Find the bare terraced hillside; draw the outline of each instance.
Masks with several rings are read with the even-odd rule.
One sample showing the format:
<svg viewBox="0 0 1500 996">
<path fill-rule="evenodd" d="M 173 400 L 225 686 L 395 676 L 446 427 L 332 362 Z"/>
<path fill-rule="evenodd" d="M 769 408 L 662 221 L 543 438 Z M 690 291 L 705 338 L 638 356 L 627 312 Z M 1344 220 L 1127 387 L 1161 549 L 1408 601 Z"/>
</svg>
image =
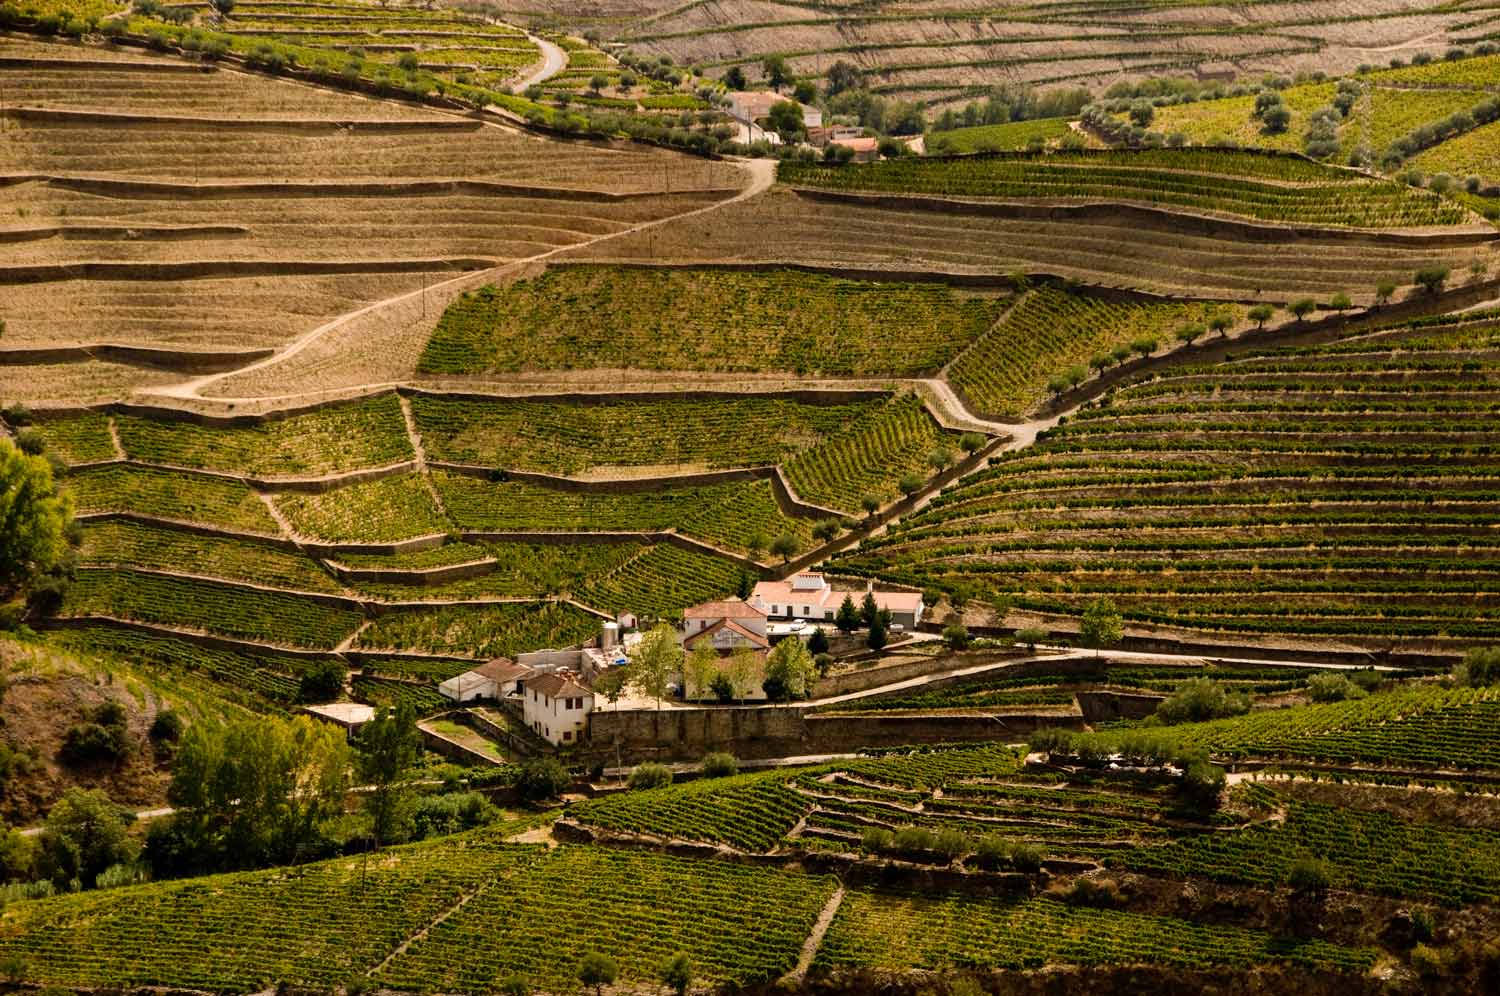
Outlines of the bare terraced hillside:
<svg viewBox="0 0 1500 996">
<path fill-rule="evenodd" d="M 159 369 L 215 369 L 247 363 L 337 317 L 395 294 L 628 230 L 638 224 L 730 198 L 744 181 L 736 168 L 637 147 L 548 142 L 471 118 L 221 70 L 205 73 L 176 61 L 0 38 L 0 80 L 7 104 L 0 167 L 6 198 L 0 225 L 0 282 L 5 288 L 7 378 L 19 400 L 79 402 L 177 378 Z M 65 67 L 33 60 L 69 59 Z"/>
<path fill-rule="evenodd" d="M 1426 0 L 1315 0 L 1301 3 L 1193 4 L 1088 0 L 1067 3 L 1031 2 L 1000 6 L 978 0 L 809 0 L 805 2 L 622 0 L 590 4 L 508 0 L 503 6 L 518 18 L 543 10 L 575 26 L 590 26 L 640 52 L 669 55 L 682 64 L 699 64 L 716 72 L 741 64 L 754 76 L 763 57 L 781 53 L 798 76 L 821 77 L 835 60 L 846 59 L 869 73 L 874 90 L 905 99 L 956 100 L 996 83 L 1070 83 L 1101 89 L 1118 80 L 1165 73 L 1350 72 L 1361 63 L 1380 62 L 1394 54 L 1439 53 L 1449 44 L 1479 41 L 1500 31 L 1495 11 L 1479 3 L 1436 4 Z"/>
</svg>

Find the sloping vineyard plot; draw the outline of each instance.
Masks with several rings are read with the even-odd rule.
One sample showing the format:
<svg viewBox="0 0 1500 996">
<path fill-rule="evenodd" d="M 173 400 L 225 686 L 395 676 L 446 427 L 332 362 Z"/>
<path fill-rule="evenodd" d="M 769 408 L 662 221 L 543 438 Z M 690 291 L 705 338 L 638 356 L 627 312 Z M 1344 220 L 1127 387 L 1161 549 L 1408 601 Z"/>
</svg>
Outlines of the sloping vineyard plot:
<svg viewBox="0 0 1500 996">
<path fill-rule="evenodd" d="M 420 395 L 411 402 L 429 459 L 571 476 L 600 466 L 677 465 L 712 467 L 738 467 L 774 464 L 879 411 L 881 399 L 844 404 L 818 405 L 768 397 L 586 403 L 464 400 Z"/>
<path fill-rule="evenodd" d="M 932 454 L 941 450 L 954 460 L 959 434 L 941 429 L 915 394 L 902 395 L 840 433 L 800 453 L 784 464 L 785 473 L 796 494 L 805 501 L 855 514 L 865 498 L 874 498 L 883 504 L 899 496 L 900 479 L 907 476 L 925 477 L 933 471 Z"/>
<path fill-rule="evenodd" d="M 1459 829 L 1402 820 L 1392 816 L 1308 802 L 1282 800 L 1274 791 L 1256 787 L 1263 806 L 1287 805 L 1285 821 L 1245 829 L 1233 834 L 1212 834 L 1183 838 L 1162 847 L 1130 850 L 1123 855 L 1124 866 L 1134 869 L 1252 883 L 1272 887 L 1285 880 L 1291 864 L 1304 855 L 1326 856 L 1334 870 L 1337 887 L 1404 897 L 1424 897 L 1455 906 L 1495 902 L 1500 895 L 1500 833 L 1487 829 Z"/>
<path fill-rule="evenodd" d="M 494 483 L 470 477 L 434 472 L 433 480 L 451 517 L 461 529 L 483 531 L 584 531 L 623 532 L 675 529 L 691 537 L 732 550 L 748 550 L 754 538 L 761 537 L 763 548 L 783 533 L 799 539 L 803 548 L 810 547 L 812 519 L 788 517 L 780 511 L 768 482 L 760 481 L 627 493 L 584 493 L 556 491 L 525 482 Z"/>
<path fill-rule="evenodd" d="M 453 563 L 488 559 L 491 563 L 486 574 L 430 585 L 355 580 L 354 585 L 362 593 L 390 601 L 532 597 L 579 591 L 582 586 L 611 574 L 644 553 L 649 547 L 635 543 L 488 543 L 481 544 L 453 543 L 432 550 L 386 557 L 338 555 L 338 562 L 360 569 L 418 569 L 429 566 L 439 552 L 456 548 Z"/>
<path fill-rule="evenodd" d="M 216 693 L 243 699 L 253 708 L 263 709 L 269 706 L 284 706 L 295 701 L 298 693 L 298 677 L 307 668 L 307 661 L 270 652 L 251 654 L 206 647 L 182 640 L 109 627 L 98 626 L 58 632 L 50 638 L 81 653 L 101 653 L 117 657 L 151 670 L 171 674 L 197 674 L 212 680 Z"/>
<path fill-rule="evenodd" d="M 291 594 L 173 577 L 134 570 L 82 568 L 65 595 L 61 611 L 64 616 L 104 616 L 194 630 L 274 644 L 315 649 L 332 649 L 364 621 L 359 612 Z"/>
<path fill-rule="evenodd" d="M 1159 153 L 1149 159 L 1113 152 L 1036 157 L 1016 156 L 897 160 L 839 168 L 783 161 L 777 174 L 783 183 L 836 190 L 917 193 L 962 197 L 1141 201 L 1170 208 L 1238 215 L 1264 221 L 1378 228 L 1392 228 L 1460 223 L 1466 220 L 1466 211 L 1432 193 L 1323 168 L 1303 160 L 1243 154 L 1188 151 L 1181 153 Z"/>
<path fill-rule="evenodd" d="M 584 641 L 598 632 L 600 620 L 568 604 L 550 603 L 520 603 L 485 606 L 455 606 L 398 609 L 383 613 L 357 638 L 356 647 L 361 650 L 412 651 L 489 658 L 545 648 L 562 648 Z"/>
<path fill-rule="evenodd" d="M 765 982 L 774 979 L 795 966 L 802 943 L 836 884 L 832 879 L 717 862 L 694 861 L 662 855 L 567 846 L 551 851 L 514 887 L 488 889 L 383 968 L 376 980 L 400 990 L 495 992 L 506 978 L 516 974 L 551 992 L 574 987 L 576 966 L 585 952 L 596 951 L 617 959 L 623 983 L 654 984 L 663 963 L 678 951 L 691 951 L 695 969 L 704 984 Z"/>
<path fill-rule="evenodd" d="M 9 906 L 0 920 L 0 956 L 23 959 L 30 977 L 58 985 L 183 986 L 205 989 L 247 991 L 276 980 L 324 986 L 361 975 L 472 890 L 486 885 L 505 892 L 510 881 L 541 855 L 538 849 L 508 847 L 480 835 L 384 851 L 369 862 L 349 858 L 264 872 L 234 874 L 78 894 Z"/>
<path fill-rule="evenodd" d="M 1500 121 L 1483 126 L 1451 139 L 1421 153 L 1412 159 L 1412 165 L 1423 172 L 1446 173 L 1461 178 L 1477 175 L 1490 185 L 1500 184 Z"/>
<path fill-rule="evenodd" d="M 32 428 L 44 438 L 48 450 L 70 464 L 86 463 L 111 460 L 117 456 L 111 435 L 109 416 L 99 413 L 89 413 L 81 415 L 45 420 Z"/>
<path fill-rule="evenodd" d="M 155 528 L 130 522 L 107 521 L 87 526 L 84 533 L 79 559 L 86 563 L 154 568 L 313 592 L 338 592 L 340 588 L 330 575 L 305 555 L 269 545 L 228 538 L 204 536 L 179 530 Z"/>
<path fill-rule="evenodd" d="M 973 585 L 976 591 L 1007 595 L 1034 612 L 1073 614 L 1098 595 L 1112 596 L 1130 620 L 1210 630 L 1407 637 L 1492 637 L 1500 632 L 1500 606 L 1493 593 L 1497 463 L 1493 455 L 1500 438 L 1490 389 L 1492 322 L 1420 329 L 1409 348 L 1384 333 L 1327 346 L 1252 353 L 1211 368 L 1177 368 L 1089 407 L 1036 443 L 937 497 L 930 506 L 836 563 L 841 572 L 924 586 Z"/>
<path fill-rule="evenodd" d="M 1221 758 L 1281 758 L 1402 767 L 1424 767 L 1491 770 L 1500 767 L 1500 752 L 1494 734 L 1500 719 L 1500 696 L 1495 690 L 1428 686 L 1403 689 L 1353 701 L 1313 705 L 1292 709 L 1261 710 L 1239 717 L 1167 728 L 1157 731 L 1169 742 L 1180 747 L 1200 747 Z M 1117 734 L 1095 734 L 1101 746 L 1118 746 Z"/>
<path fill-rule="evenodd" d="M 487 288 L 454 302 L 444 314 L 422 358 L 419 371 L 432 374 L 602 368 L 754 372 L 773 371 L 850 376 L 912 375 L 932 372 L 990 325 L 1002 304 L 997 297 L 960 293 L 942 284 L 907 284 L 852 280 L 788 270 L 742 271 L 568 266 L 500 290 Z"/>
<path fill-rule="evenodd" d="M 1168 963 L 1185 969 L 1218 966 L 1246 968 L 1256 964 L 1287 960 L 1314 967 L 1356 971 L 1369 967 L 1376 955 L 1373 950 L 1342 947 L 1316 940 L 1290 942 L 1263 932 L 1195 924 L 1173 918 L 1069 906 L 1047 898 L 1009 903 L 940 894 L 925 897 L 855 890 L 848 892 L 816 958 L 815 967 L 827 970 L 863 965 L 888 970 L 917 969 L 937 970 L 973 964 L 1013 968 L 1036 968 L 1046 964 L 1101 964 Z"/>
<path fill-rule="evenodd" d="M 230 529 L 272 535 L 279 534 L 279 528 L 261 500 L 244 484 L 237 480 L 136 466 L 111 465 L 74 471 L 66 476 L 63 486 L 74 495 L 78 513 L 130 512 L 184 522 L 193 522 Z"/>
<path fill-rule="evenodd" d="M 329 491 L 314 493 L 287 492 L 277 496 L 276 504 L 297 533 L 329 542 L 368 541 L 393 541 L 445 532 L 451 527 L 435 504 L 425 481 L 420 475 L 398 475 L 343 486 Z"/>
<path fill-rule="evenodd" d="M 658 835 L 662 837 L 724 843 L 745 851 L 764 852 L 776 848 L 811 804 L 787 786 L 787 773 L 779 771 L 689 782 L 660 791 L 631 792 L 582 803 L 569 809 L 569 815 L 588 825 L 608 830 Z"/>
<path fill-rule="evenodd" d="M 397 397 L 387 395 L 355 403 L 328 407 L 312 413 L 269 420 L 257 425 L 215 426 L 123 416 L 117 419 L 118 431 L 127 456 L 141 461 L 256 476 L 310 476 L 384 466 L 413 458 Z"/>
<path fill-rule="evenodd" d="M 728 596 L 737 590 L 743 569 L 730 561 L 665 543 L 656 543 L 616 567 L 585 578 L 573 591 L 578 600 L 594 608 L 608 612 L 628 611 L 661 618 L 674 618 L 689 606 Z"/>
<path fill-rule="evenodd" d="M 1211 315 L 1222 310 L 1237 321 L 1237 309 L 1200 303 L 1113 301 L 1074 293 L 1048 286 L 1026 296 L 952 366 L 947 375 L 951 384 L 963 393 L 974 411 L 1018 419 L 1047 399 L 1049 380 L 1071 367 L 1085 365 L 1094 356 L 1145 338 L 1168 347 L 1174 345 L 1173 332 L 1190 323 L 1204 324 Z"/>
</svg>

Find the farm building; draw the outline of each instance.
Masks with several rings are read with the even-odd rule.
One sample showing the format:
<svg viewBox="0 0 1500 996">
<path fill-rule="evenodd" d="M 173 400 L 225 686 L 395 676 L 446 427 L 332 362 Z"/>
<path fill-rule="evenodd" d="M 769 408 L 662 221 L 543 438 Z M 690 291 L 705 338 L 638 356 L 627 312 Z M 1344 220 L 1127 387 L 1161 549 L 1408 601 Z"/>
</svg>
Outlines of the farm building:
<svg viewBox="0 0 1500 996">
<path fill-rule="evenodd" d="M 704 603 L 685 609 L 681 637 L 684 647 L 689 650 L 705 639 L 716 649 L 723 654 L 743 646 L 753 650 L 766 650 L 769 646 L 767 612 L 738 599 L 731 599 Z"/>
<path fill-rule="evenodd" d="M 517 692 L 522 681 L 534 673 L 531 668 L 502 657 L 497 657 L 473 669 L 442 682 L 439 686 L 439 692 L 452 701 L 460 703 L 483 699 L 494 700 Z"/>
<path fill-rule="evenodd" d="M 830 145 L 839 145 L 850 149 L 853 153 L 853 162 L 871 162 L 879 158 L 878 145 L 878 140 L 873 137 L 861 136 L 835 139 L 831 141 Z"/>
<path fill-rule="evenodd" d="M 783 581 L 763 581 L 756 584 L 748 601 L 751 606 L 765 613 L 768 617 L 798 619 L 822 622 L 832 622 L 844 598 L 849 595 L 858 604 L 867 592 L 873 596 L 877 608 L 890 611 L 892 623 L 911 629 L 921 622 L 924 607 L 921 593 L 879 591 L 869 587 L 863 592 L 835 590 L 822 573 L 804 572 Z"/>
<path fill-rule="evenodd" d="M 573 744 L 586 736 L 588 717 L 593 710 L 594 694 L 579 675 L 567 670 L 560 670 L 527 679 L 522 688 L 524 721 L 536 733 L 555 745 Z"/>
<path fill-rule="evenodd" d="M 728 94 L 728 110 L 731 116 L 745 125 L 754 125 L 766 118 L 775 104 L 786 101 L 797 103 L 790 97 L 770 91 L 738 91 Z M 800 103 L 804 128 L 811 129 L 822 127 L 822 113 L 819 109 Z"/>
</svg>

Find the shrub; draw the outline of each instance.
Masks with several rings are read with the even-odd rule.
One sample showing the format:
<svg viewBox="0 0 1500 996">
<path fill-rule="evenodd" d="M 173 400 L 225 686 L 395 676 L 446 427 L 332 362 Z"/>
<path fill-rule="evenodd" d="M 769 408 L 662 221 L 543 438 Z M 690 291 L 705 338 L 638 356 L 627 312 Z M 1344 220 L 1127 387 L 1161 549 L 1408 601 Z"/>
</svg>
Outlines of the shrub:
<svg viewBox="0 0 1500 996">
<path fill-rule="evenodd" d="M 540 801 L 555 798 L 561 795 L 571 783 L 571 778 L 560 762 L 553 758 L 536 758 L 523 763 L 516 784 L 518 792 L 522 798 L 528 801 Z"/>
<path fill-rule="evenodd" d="M 738 770 L 737 760 L 731 754 L 724 752 L 713 752 L 704 756 L 702 763 L 703 776 L 709 778 L 715 778 L 732 776 L 736 774 Z"/>
<path fill-rule="evenodd" d="M 1454 678 L 1459 684 L 1474 687 L 1482 687 L 1500 684 L 1500 647 L 1471 649 L 1460 664 L 1454 670 Z"/>
<path fill-rule="evenodd" d="M 60 753 L 63 760 L 70 764 L 86 764 L 102 762 L 119 762 L 131 753 L 131 743 L 125 711 L 119 703 L 107 702 L 93 710 L 86 721 L 75 724 L 66 731 Z"/>
<path fill-rule="evenodd" d="M 880 853 L 891 849 L 893 842 L 893 835 L 891 831 L 885 828 L 877 827 L 869 827 L 863 831 L 861 844 L 864 850 L 870 853 Z"/>
<path fill-rule="evenodd" d="M 1446 953 L 1441 949 L 1424 944 L 1417 944 L 1412 950 L 1410 955 L 1412 968 L 1417 974 L 1426 979 L 1441 978 L 1449 973 L 1449 963 Z"/>
<path fill-rule="evenodd" d="M 1447 266 L 1431 265 L 1419 269 L 1414 276 L 1414 283 L 1422 287 L 1430 293 L 1436 294 L 1441 291 L 1449 277 L 1451 271 Z"/>
<path fill-rule="evenodd" d="M 1325 672 L 1313 676 L 1308 682 L 1308 692 L 1313 702 L 1333 702 L 1361 698 L 1366 694 L 1365 690 L 1357 685 L 1345 675 L 1337 672 Z"/>
<path fill-rule="evenodd" d="M 298 701 L 304 703 L 321 703 L 333 701 L 342 695 L 346 678 L 346 670 L 343 664 L 338 661 L 330 659 L 314 662 L 299 680 L 298 691 Z"/>
<path fill-rule="evenodd" d="M 1221 685 L 1207 678 L 1195 678 L 1184 681 L 1176 692 L 1160 703 L 1155 714 L 1160 721 L 1170 724 L 1201 721 L 1245 714 L 1250 709 L 1249 698 L 1243 693 L 1229 692 Z"/>
<path fill-rule="evenodd" d="M 953 622 L 946 626 L 942 633 L 943 641 L 950 650 L 962 650 L 967 648 L 971 643 L 970 635 L 966 627 L 960 622 Z"/>
<path fill-rule="evenodd" d="M 1099 879 L 1080 877 L 1072 882 L 1070 886 L 1057 892 L 1059 898 L 1070 905 L 1107 909 L 1122 905 L 1124 898 L 1116 880 L 1105 878 Z"/>
<path fill-rule="evenodd" d="M 1046 641 L 1050 633 L 1042 627 L 1023 627 L 1014 633 L 1013 644 L 1020 646 L 1026 646 L 1028 650 L 1034 652 L 1037 645 Z"/>
<path fill-rule="evenodd" d="M 1317 895 L 1326 892 L 1331 884 L 1331 876 L 1328 864 L 1321 859 L 1305 856 L 1293 861 L 1286 874 L 1286 883 L 1294 892 L 1311 895 Z"/>
<path fill-rule="evenodd" d="M 671 784 L 673 776 L 672 770 L 665 765 L 657 763 L 645 763 L 636 767 L 629 776 L 628 782 L 630 789 L 652 789 L 664 787 Z"/>
<path fill-rule="evenodd" d="M 178 740 L 183 732 L 184 724 L 180 714 L 174 710 L 166 709 L 157 713 L 149 730 L 149 736 L 153 741 L 164 742 L 174 742 Z"/>
<path fill-rule="evenodd" d="M 1201 811 L 1210 811 L 1217 808 L 1227 780 L 1224 770 L 1210 762 L 1206 754 L 1193 752 L 1180 755 L 1176 760 L 1182 771 L 1180 790 L 1187 805 Z"/>
<path fill-rule="evenodd" d="M 936 848 L 937 840 L 936 834 L 931 830 L 920 827 L 903 827 L 894 834 L 891 846 L 894 851 L 910 854 L 929 852 Z"/>
</svg>

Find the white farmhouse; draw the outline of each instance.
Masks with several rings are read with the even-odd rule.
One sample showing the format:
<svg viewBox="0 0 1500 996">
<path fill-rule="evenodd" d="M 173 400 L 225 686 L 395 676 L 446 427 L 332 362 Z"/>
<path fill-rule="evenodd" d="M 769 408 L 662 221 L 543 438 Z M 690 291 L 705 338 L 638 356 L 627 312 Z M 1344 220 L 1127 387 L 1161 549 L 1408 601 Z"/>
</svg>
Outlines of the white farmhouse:
<svg viewBox="0 0 1500 996">
<path fill-rule="evenodd" d="M 594 694 L 572 671 L 561 670 L 528 678 L 522 683 L 523 719 L 531 729 L 554 745 L 567 745 L 578 742 L 586 736 L 589 715 L 593 710 Z"/>
<path fill-rule="evenodd" d="M 495 700 L 518 693 L 520 682 L 534 674 L 532 669 L 503 657 L 497 657 L 474 669 L 448 679 L 439 685 L 439 692 L 447 698 L 460 704 L 477 700 Z"/>
<path fill-rule="evenodd" d="M 691 650 L 705 639 L 719 652 L 726 653 L 742 647 L 763 651 L 769 648 L 767 612 L 738 599 L 731 599 L 704 603 L 685 609 L 681 639 L 685 648 Z"/>
<path fill-rule="evenodd" d="M 844 597 L 851 597 L 857 608 L 867 593 L 873 595 L 877 607 L 891 612 L 892 623 L 910 629 L 921 623 L 924 606 L 921 593 L 878 591 L 869 586 L 864 592 L 835 590 L 822 573 L 806 572 L 794 575 L 787 581 L 763 581 L 756 584 L 748 603 L 772 618 L 798 619 L 821 622 L 833 622 Z"/>
</svg>

